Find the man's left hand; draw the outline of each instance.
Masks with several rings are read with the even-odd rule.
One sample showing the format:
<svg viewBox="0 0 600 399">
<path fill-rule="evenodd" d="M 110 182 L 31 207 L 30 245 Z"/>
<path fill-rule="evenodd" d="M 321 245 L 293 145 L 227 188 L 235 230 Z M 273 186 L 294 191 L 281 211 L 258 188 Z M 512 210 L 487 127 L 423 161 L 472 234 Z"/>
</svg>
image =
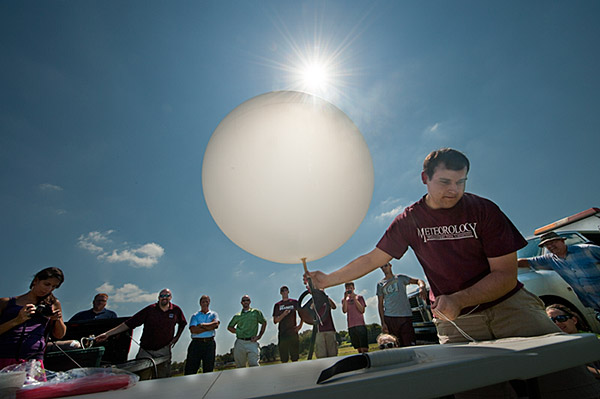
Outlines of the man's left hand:
<svg viewBox="0 0 600 399">
<path fill-rule="evenodd" d="M 460 314 L 462 307 L 458 301 L 450 295 L 443 295 L 436 297 L 435 302 L 432 304 L 431 309 L 435 317 L 445 321 L 455 320 Z"/>
</svg>

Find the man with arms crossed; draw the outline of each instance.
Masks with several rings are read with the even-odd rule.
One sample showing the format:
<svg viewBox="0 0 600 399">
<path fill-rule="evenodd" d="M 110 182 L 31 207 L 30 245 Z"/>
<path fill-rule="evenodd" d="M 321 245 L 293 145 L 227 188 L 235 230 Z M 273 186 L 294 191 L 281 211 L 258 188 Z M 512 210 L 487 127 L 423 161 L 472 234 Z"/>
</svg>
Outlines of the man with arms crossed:
<svg viewBox="0 0 600 399">
<path fill-rule="evenodd" d="M 273 310 L 273 321 L 275 325 L 279 323 L 278 338 L 278 345 L 281 363 L 286 363 L 290 358 L 293 363 L 299 359 L 299 340 L 298 333 L 303 324 L 303 320 L 296 326 L 296 316 L 299 305 L 297 300 L 289 298 L 289 290 L 287 286 L 282 286 L 280 289 L 282 300 L 276 303 Z"/>
<path fill-rule="evenodd" d="M 425 302 L 427 299 L 427 292 L 425 283 L 421 280 L 406 276 L 401 274 L 395 275 L 392 271 L 392 267 L 391 263 L 387 263 L 380 267 L 384 274 L 384 279 L 378 282 L 376 290 L 378 299 L 378 309 L 383 333 L 391 334 L 395 336 L 399 347 L 415 345 L 416 343 L 415 332 L 412 323 L 412 309 L 406 293 L 406 286 L 410 284 L 418 284 L 420 295 Z"/>
<path fill-rule="evenodd" d="M 351 262 L 342 268 L 329 274 L 318 271 L 306 274 L 318 288 L 325 288 L 358 278 L 387 263 L 393 258 L 401 258 L 409 247 L 413 249 L 428 279 L 434 301 L 432 307 L 440 343 L 467 342 L 456 326 L 476 340 L 488 340 L 501 338 L 533 336 L 556 332 L 557 328 L 546 316 L 541 300 L 524 289 L 517 279 L 517 262 L 516 251 L 526 245 L 525 240 L 510 221 L 493 202 L 465 191 L 469 162 L 465 155 L 453 149 L 445 148 L 431 152 L 425 159 L 421 179 L 427 187 L 427 194 L 414 204 L 406 208 L 391 224 L 375 249 Z M 586 380 L 585 370 L 574 369 L 566 378 L 539 378 L 542 391 L 564 388 L 565 381 L 571 382 L 578 377 Z M 598 396 L 595 380 L 578 384 L 582 391 L 572 392 L 578 398 Z M 493 392 L 512 390 L 506 383 L 489 388 Z"/>
<path fill-rule="evenodd" d="M 227 328 L 230 332 L 236 335 L 236 340 L 234 346 L 234 358 L 237 368 L 241 368 L 246 367 L 247 362 L 249 367 L 259 366 L 259 356 L 260 350 L 258 341 L 261 339 L 266 329 L 267 322 L 261 311 L 250 307 L 251 301 L 249 295 L 244 295 L 241 300 L 242 308 L 241 312 L 234 315 Z M 258 324 L 261 324 L 261 329 L 258 333 Z"/>
<path fill-rule="evenodd" d="M 203 373 L 213 372 L 214 367 L 216 347 L 215 339 L 215 331 L 218 327 L 220 323 L 219 318 L 217 313 L 209 309 L 210 299 L 208 295 L 202 295 L 199 302 L 202 309 L 192 316 L 189 328 L 192 340 L 189 345 L 185 365 L 184 375 L 197 374 L 201 362 Z"/>
</svg>

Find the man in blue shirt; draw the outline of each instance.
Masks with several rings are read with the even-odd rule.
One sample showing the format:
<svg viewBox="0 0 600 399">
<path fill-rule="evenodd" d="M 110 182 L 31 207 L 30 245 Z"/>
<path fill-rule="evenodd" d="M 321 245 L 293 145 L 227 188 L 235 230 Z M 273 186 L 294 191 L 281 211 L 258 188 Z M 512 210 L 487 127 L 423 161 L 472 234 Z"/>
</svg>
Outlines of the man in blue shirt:
<svg viewBox="0 0 600 399">
<path fill-rule="evenodd" d="M 528 267 L 553 269 L 571 286 L 582 303 L 586 306 L 600 312 L 600 247 L 592 244 L 577 244 L 566 246 L 565 238 L 552 231 L 541 236 L 539 246 L 548 249 L 549 253 L 531 258 L 518 259 L 519 267 Z"/>
<path fill-rule="evenodd" d="M 88 310 L 82 311 L 75 314 L 68 322 L 81 322 L 93 320 L 117 318 L 117 314 L 113 311 L 105 308 L 107 304 L 108 296 L 106 293 L 99 293 L 94 297 L 93 304 L 93 308 Z"/>
<path fill-rule="evenodd" d="M 214 338 L 216 329 L 219 327 L 220 321 L 217 313 L 213 311 L 209 310 L 210 300 L 209 295 L 203 295 L 200 299 L 200 303 L 201 309 L 192 316 L 189 327 L 191 333 L 192 341 L 188 348 L 185 366 L 184 375 L 197 374 L 201 362 L 203 373 L 212 372 L 214 368 L 216 345 Z"/>
</svg>

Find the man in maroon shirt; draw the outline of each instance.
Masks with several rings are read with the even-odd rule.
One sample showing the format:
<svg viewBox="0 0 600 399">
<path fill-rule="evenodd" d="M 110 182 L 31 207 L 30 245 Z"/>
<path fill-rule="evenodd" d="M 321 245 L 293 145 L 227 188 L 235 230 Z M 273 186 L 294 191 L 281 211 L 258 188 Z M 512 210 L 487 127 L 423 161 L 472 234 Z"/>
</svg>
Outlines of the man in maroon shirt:
<svg viewBox="0 0 600 399">
<path fill-rule="evenodd" d="M 143 324 L 144 328 L 140 341 L 140 349 L 135 359 L 150 358 L 162 361 L 157 365 L 157 373 L 156 378 L 170 377 L 171 359 L 171 349 L 178 341 L 187 323 L 181 309 L 171 302 L 172 295 L 170 290 L 165 288 L 158 294 L 158 302 L 145 307 L 125 322 L 110 330 L 96 337 L 96 342 L 103 342 L 111 336 L 133 329 Z M 140 374 L 141 379 L 149 379 L 153 377 L 151 368 L 145 375 Z M 179 326 L 175 334 L 175 325 Z"/>
<path fill-rule="evenodd" d="M 526 245 L 526 241 L 500 209 L 492 201 L 464 192 L 470 164 L 465 155 L 449 147 L 431 152 L 425 159 L 421 179 L 427 187 L 427 194 L 419 201 L 405 209 L 392 223 L 375 248 L 370 252 L 359 257 L 340 269 L 328 274 L 318 271 L 305 273 L 305 278 L 310 277 L 315 286 L 322 289 L 359 278 L 396 258 L 401 258 L 410 246 L 423 268 L 431 287 L 432 307 L 440 343 L 454 343 L 475 340 L 490 340 L 502 338 L 536 336 L 559 331 L 545 314 L 542 300 L 527 291 L 517 279 L 517 262 L 516 251 Z M 556 384 L 550 389 L 562 389 L 556 381 L 574 381 L 573 377 L 545 378 L 544 383 Z M 589 387 L 594 382 L 589 380 L 578 385 Z M 588 397 L 586 393 L 573 393 L 576 397 Z"/>
<path fill-rule="evenodd" d="M 296 317 L 299 304 L 296 299 L 289 298 L 289 288 L 285 285 L 280 288 L 281 300 L 275 304 L 273 310 L 273 321 L 275 325 L 279 323 L 278 344 L 280 355 L 280 359 L 282 363 L 286 363 L 290 358 L 293 363 L 299 359 L 299 338 L 298 334 L 304 322 L 300 319 L 299 324 L 296 324 Z"/>
</svg>

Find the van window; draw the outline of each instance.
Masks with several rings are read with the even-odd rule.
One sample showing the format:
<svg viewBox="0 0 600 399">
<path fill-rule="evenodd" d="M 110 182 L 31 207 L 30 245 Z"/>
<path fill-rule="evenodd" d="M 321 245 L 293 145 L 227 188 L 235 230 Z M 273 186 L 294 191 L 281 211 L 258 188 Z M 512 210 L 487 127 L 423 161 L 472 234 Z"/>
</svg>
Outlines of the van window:
<svg viewBox="0 0 600 399">
<path fill-rule="evenodd" d="M 597 245 L 600 245 L 600 233 L 598 232 L 582 232 L 582 233 L 585 237 L 587 239 L 593 243 Z"/>
<path fill-rule="evenodd" d="M 517 252 L 517 258 L 527 258 L 537 256 L 541 253 L 541 248 L 537 247 L 540 241 L 539 237 L 536 237 L 528 239 L 528 244 L 523 248 L 518 251 Z"/>
</svg>

